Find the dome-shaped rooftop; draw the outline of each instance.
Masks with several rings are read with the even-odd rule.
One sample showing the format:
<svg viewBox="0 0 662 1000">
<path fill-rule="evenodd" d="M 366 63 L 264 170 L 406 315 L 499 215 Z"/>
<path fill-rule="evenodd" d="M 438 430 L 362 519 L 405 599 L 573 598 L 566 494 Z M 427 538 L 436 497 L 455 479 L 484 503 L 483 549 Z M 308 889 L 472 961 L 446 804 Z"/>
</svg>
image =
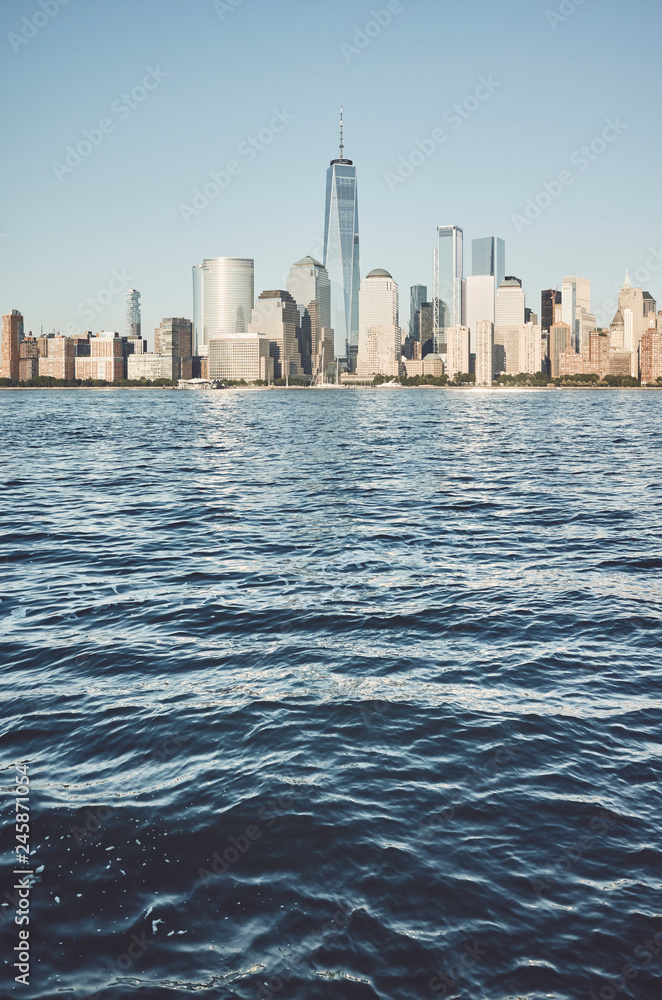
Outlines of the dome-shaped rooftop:
<svg viewBox="0 0 662 1000">
<path fill-rule="evenodd" d="M 367 278 L 377 277 L 384 278 L 388 278 L 392 280 L 392 276 L 389 272 L 384 269 L 377 268 L 371 271 L 367 276 Z"/>
</svg>

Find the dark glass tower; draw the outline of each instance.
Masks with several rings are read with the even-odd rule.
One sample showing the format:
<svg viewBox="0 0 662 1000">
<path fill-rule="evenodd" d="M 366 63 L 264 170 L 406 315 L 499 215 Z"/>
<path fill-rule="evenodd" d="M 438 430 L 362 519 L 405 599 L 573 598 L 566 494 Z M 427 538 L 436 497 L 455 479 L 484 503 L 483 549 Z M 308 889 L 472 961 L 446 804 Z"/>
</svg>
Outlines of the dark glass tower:
<svg viewBox="0 0 662 1000">
<path fill-rule="evenodd" d="M 353 369 L 358 347 L 359 321 L 359 288 L 360 284 L 357 179 L 356 168 L 351 160 L 344 158 L 342 108 L 341 110 L 340 137 L 340 157 L 332 160 L 327 173 L 324 247 L 324 264 L 329 275 L 331 299 L 331 325 L 334 330 L 334 352 L 336 358 L 346 359 Z"/>
</svg>

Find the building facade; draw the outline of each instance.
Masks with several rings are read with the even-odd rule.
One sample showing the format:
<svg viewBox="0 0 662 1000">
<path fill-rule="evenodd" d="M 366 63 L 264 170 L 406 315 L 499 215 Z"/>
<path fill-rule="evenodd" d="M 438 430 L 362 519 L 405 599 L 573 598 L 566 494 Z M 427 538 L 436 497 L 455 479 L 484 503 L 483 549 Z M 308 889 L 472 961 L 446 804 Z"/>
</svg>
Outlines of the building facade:
<svg viewBox="0 0 662 1000">
<path fill-rule="evenodd" d="M 191 362 L 193 345 L 193 324 L 189 319 L 179 318 L 164 318 L 160 325 L 155 331 L 155 354 L 170 356 L 170 368 L 174 374 L 170 376 L 163 376 L 177 380 L 182 377 L 182 361 Z"/>
<path fill-rule="evenodd" d="M 26 381 L 37 377 L 39 373 L 39 346 L 37 340 L 32 337 L 25 337 L 19 345 L 19 381 Z"/>
<path fill-rule="evenodd" d="M 398 286 L 389 272 L 383 269 L 375 269 L 369 273 L 360 288 L 360 306 L 359 345 L 357 367 L 357 374 L 364 377 L 379 374 L 392 377 L 399 375 L 401 362 L 402 334 L 399 325 L 399 303 Z"/>
<path fill-rule="evenodd" d="M 434 266 L 434 350 L 443 355 L 446 350 L 446 330 L 451 327 L 464 325 L 463 250 L 463 230 L 456 226 L 437 227 L 437 243 L 435 247 L 433 260 Z"/>
<path fill-rule="evenodd" d="M 409 335 L 410 339 L 420 341 L 420 313 L 423 303 L 427 301 L 427 287 L 419 284 L 410 287 L 410 308 Z"/>
<path fill-rule="evenodd" d="M 47 352 L 39 357 L 38 367 L 40 376 L 49 376 L 54 378 L 67 380 L 75 378 L 76 345 L 71 339 L 61 336 L 47 337 Z"/>
<path fill-rule="evenodd" d="M 181 366 L 170 351 L 162 353 L 146 353 L 130 355 L 127 360 L 127 379 L 139 381 L 143 379 L 150 381 L 160 379 L 177 380 L 180 376 Z"/>
<path fill-rule="evenodd" d="M 300 316 L 297 304 L 292 295 L 287 290 L 269 290 L 261 293 L 256 303 L 247 332 L 264 334 L 271 343 L 271 356 L 274 362 L 274 378 L 301 377 L 305 375 L 299 348 L 299 322 Z"/>
<path fill-rule="evenodd" d="M 662 334 L 656 330 L 649 329 L 642 335 L 639 346 L 639 363 L 640 377 L 642 384 L 651 384 L 656 382 L 658 378 L 662 378 Z"/>
<path fill-rule="evenodd" d="M 208 339 L 247 331 L 254 304 L 254 263 L 253 259 L 220 257 L 207 259 L 193 268 L 193 278 L 195 355 L 207 355 Z"/>
<path fill-rule="evenodd" d="M 90 356 L 76 357 L 75 362 L 75 378 L 85 380 L 102 380 L 110 383 L 121 381 L 125 376 L 125 363 L 122 340 L 117 332 L 102 332 L 90 339 Z"/>
<path fill-rule="evenodd" d="M 131 340 L 141 339 L 141 293 L 134 289 L 129 289 L 126 294 L 125 336 Z"/>
<path fill-rule="evenodd" d="M 446 372 L 450 378 L 454 378 L 459 374 L 468 374 L 470 365 L 470 350 L 469 331 L 468 327 L 458 326 L 447 329 L 447 355 Z"/>
<path fill-rule="evenodd" d="M 475 347 L 475 370 L 476 386 L 492 385 L 494 378 L 494 324 L 490 321 L 479 321 L 476 325 L 476 329 L 474 341 Z"/>
<path fill-rule="evenodd" d="M 505 240 L 495 237 L 487 237 L 472 240 L 472 276 L 493 276 L 495 283 L 495 287 L 499 287 L 506 278 Z"/>
<path fill-rule="evenodd" d="M 293 265 L 288 276 L 287 289 L 296 302 L 299 310 L 299 347 L 304 373 L 311 376 L 317 382 L 324 379 L 328 369 L 332 366 L 335 356 L 334 334 L 331 325 L 331 297 L 330 282 L 327 270 L 320 262 L 308 256 Z"/>
<path fill-rule="evenodd" d="M 518 374 L 520 370 L 520 328 L 525 325 L 525 297 L 520 279 L 513 277 L 506 277 L 497 290 L 495 304 L 494 341 L 495 348 L 494 369 L 496 374 Z"/>
<path fill-rule="evenodd" d="M 20 344 L 24 338 L 24 321 L 21 313 L 14 309 L 11 313 L 3 316 L 2 321 L 2 341 L 0 347 L 0 378 L 7 378 L 18 382 L 19 376 Z"/>
<path fill-rule="evenodd" d="M 274 378 L 274 360 L 271 356 L 271 343 L 267 336 L 261 333 L 246 333 L 220 338 L 213 338 L 209 343 L 208 368 L 209 378 L 215 380 L 255 382 L 260 381 L 271 383 Z"/>
</svg>

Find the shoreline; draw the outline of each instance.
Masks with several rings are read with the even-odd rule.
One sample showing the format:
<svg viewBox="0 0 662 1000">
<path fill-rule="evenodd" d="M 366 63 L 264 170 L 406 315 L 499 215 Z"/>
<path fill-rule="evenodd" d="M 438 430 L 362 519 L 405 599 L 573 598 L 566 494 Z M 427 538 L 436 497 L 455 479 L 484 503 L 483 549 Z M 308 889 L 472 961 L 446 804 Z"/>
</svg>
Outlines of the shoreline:
<svg viewBox="0 0 662 1000">
<path fill-rule="evenodd" d="M 27 391 L 99 391 L 104 392 L 129 391 L 188 392 L 199 393 L 237 391 L 298 391 L 379 390 L 382 386 L 352 384 L 336 386 L 229 386 L 222 389 L 183 389 L 173 386 L 0 386 L 0 392 Z M 541 392 L 569 390 L 574 391 L 657 391 L 662 390 L 662 385 L 628 386 L 590 385 L 533 386 L 521 385 L 477 386 L 473 385 L 459 386 L 437 386 L 433 385 L 403 386 L 394 387 L 405 390 L 430 390 L 456 392 L 493 392 L 534 391 Z"/>
</svg>

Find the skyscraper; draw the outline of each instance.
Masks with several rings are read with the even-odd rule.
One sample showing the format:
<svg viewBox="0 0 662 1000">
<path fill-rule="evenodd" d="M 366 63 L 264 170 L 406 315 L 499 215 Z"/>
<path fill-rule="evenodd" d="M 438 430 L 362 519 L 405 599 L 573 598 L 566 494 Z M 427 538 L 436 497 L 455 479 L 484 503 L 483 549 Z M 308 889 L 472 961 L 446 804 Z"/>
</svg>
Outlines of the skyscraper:
<svg viewBox="0 0 662 1000">
<path fill-rule="evenodd" d="M 420 285 L 415 285 L 410 288 L 410 309 L 409 332 L 409 337 L 420 341 L 420 312 L 422 304 L 427 301 L 427 286 Z"/>
<path fill-rule="evenodd" d="M 155 354 L 169 357 L 172 374 L 167 377 L 178 379 L 182 377 L 182 360 L 191 358 L 192 350 L 192 324 L 190 320 L 183 318 L 164 318 L 155 332 Z"/>
<path fill-rule="evenodd" d="M 628 271 L 619 295 L 619 309 L 623 318 L 625 330 L 625 338 L 624 345 L 626 350 L 631 352 L 631 375 L 636 378 L 638 374 L 638 353 L 640 340 L 648 325 L 644 315 L 644 294 L 642 289 L 633 287 Z"/>
<path fill-rule="evenodd" d="M 495 285 L 496 289 L 504 281 L 506 274 L 505 251 L 505 240 L 495 237 L 487 237 L 472 240 L 472 275 L 477 276 L 491 276 L 495 278 Z"/>
<path fill-rule="evenodd" d="M 11 313 L 2 317 L 2 341 L 0 351 L 0 377 L 17 381 L 19 377 L 19 346 L 24 338 L 24 323 L 22 314 L 14 309 Z"/>
<path fill-rule="evenodd" d="M 254 261 L 250 259 L 221 257 L 204 260 L 202 264 L 193 268 L 194 318 L 196 345 L 196 354 L 206 356 L 208 352 L 208 342 L 211 338 L 247 331 L 254 303 Z"/>
<path fill-rule="evenodd" d="M 133 340 L 141 338 L 141 293 L 134 289 L 129 289 L 126 294 L 126 312 L 125 333 L 126 337 Z"/>
<path fill-rule="evenodd" d="M 571 342 L 568 346 L 577 352 L 578 350 L 578 329 L 576 316 L 577 314 L 577 289 L 575 284 L 564 280 L 562 287 L 562 322 L 568 325 L 572 332 Z"/>
<path fill-rule="evenodd" d="M 521 281 L 515 277 L 507 277 L 497 290 L 495 306 L 495 329 L 494 333 L 495 355 L 495 369 L 496 373 L 518 374 L 520 370 L 520 328 L 525 325 L 525 297 Z"/>
<path fill-rule="evenodd" d="M 360 282 L 357 180 L 356 168 L 351 160 L 344 157 L 342 108 L 341 110 L 340 131 L 340 156 L 332 161 L 327 172 L 324 247 L 324 264 L 329 275 L 330 287 L 331 326 L 334 330 L 334 351 L 336 358 L 345 358 L 353 368 L 358 348 L 359 322 L 359 286 Z"/>
<path fill-rule="evenodd" d="M 274 378 L 300 377 L 304 374 L 300 352 L 298 335 L 300 318 L 297 304 L 291 294 L 284 290 L 268 290 L 261 293 L 252 312 L 252 320 L 248 328 L 249 333 L 264 334 L 270 342 L 271 357 L 274 362 Z"/>
<path fill-rule="evenodd" d="M 360 330 L 357 373 L 363 376 L 379 374 L 387 376 L 398 376 L 400 369 L 401 343 L 401 331 L 399 327 L 399 310 L 398 287 L 389 272 L 383 269 L 372 270 L 360 286 Z"/>
<path fill-rule="evenodd" d="M 474 345 L 475 345 L 475 371 L 476 385 L 492 385 L 494 374 L 494 324 L 490 321 L 479 321 L 476 326 Z"/>
<path fill-rule="evenodd" d="M 330 321 L 330 283 L 328 273 L 322 264 L 311 257 L 307 256 L 293 265 L 288 276 L 287 289 L 297 303 L 300 315 L 300 350 L 304 372 L 312 377 L 317 381 L 322 378 L 334 360 L 333 332 Z"/>
<path fill-rule="evenodd" d="M 434 253 L 434 350 L 438 353 L 446 353 L 446 330 L 451 327 L 464 325 L 463 306 L 463 230 L 455 226 L 445 226 L 437 228 L 437 243 Z"/>
</svg>

